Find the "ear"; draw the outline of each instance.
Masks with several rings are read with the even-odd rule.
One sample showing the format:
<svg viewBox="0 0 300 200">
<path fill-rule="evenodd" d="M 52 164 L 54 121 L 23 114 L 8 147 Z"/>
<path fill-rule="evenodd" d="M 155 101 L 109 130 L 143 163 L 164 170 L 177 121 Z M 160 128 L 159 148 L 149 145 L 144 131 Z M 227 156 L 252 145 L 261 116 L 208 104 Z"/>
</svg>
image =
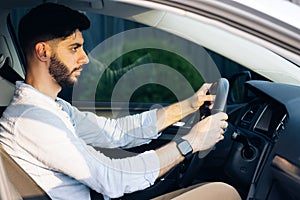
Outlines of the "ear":
<svg viewBox="0 0 300 200">
<path fill-rule="evenodd" d="M 49 54 L 50 54 L 48 45 L 44 42 L 38 42 L 35 46 L 35 53 L 37 57 L 40 61 L 45 62 L 49 60 Z"/>
</svg>

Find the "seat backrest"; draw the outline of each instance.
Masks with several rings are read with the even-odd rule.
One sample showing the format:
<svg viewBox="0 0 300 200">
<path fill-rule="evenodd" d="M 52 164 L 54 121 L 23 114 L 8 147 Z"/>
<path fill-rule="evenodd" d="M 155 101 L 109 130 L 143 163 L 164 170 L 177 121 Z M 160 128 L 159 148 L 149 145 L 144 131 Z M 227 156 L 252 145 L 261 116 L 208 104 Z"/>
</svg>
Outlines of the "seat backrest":
<svg viewBox="0 0 300 200">
<path fill-rule="evenodd" d="M 50 198 L 35 182 L 7 153 L 3 148 L 0 142 L 0 159 L 1 169 L 0 173 L 1 177 L 0 182 L 0 191 L 5 190 L 5 194 L 1 192 L 0 200 L 12 199 L 43 200 L 49 200 Z M 1 64 L 0 69 L 0 75 L 4 80 L 8 81 L 13 84 L 18 80 L 23 80 L 23 78 L 16 72 L 14 70 L 10 65 L 9 58 L 6 58 L 4 62 L 0 63 Z M 1 105 L 0 106 L 0 118 L 6 107 Z M 2 98 L 6 97 L 3 94 L 1 97 Z"/>
<path fill-rule="evenodd" d="M 4 168 L 9 181 L 14 187 L 18 193 L 23 199 L 34 200 L 34 199 L 39 200 L 49 200 L 50 198 L 33 180 L 6 152 L 3 148 L 1 144 L 0 147 L 0 154 L 2 162 Z"/>
<path fill-rule="evenodd" d="M 22 199 L 22 198 L 18 192 L 16 190 L 9 180 L 7 176 L 5 168 L 2 161 L 1 156 L 0 157 L 0 199 L 3 200 L 9 200 L 13 199 L 15 200 Z"/>
</svg>

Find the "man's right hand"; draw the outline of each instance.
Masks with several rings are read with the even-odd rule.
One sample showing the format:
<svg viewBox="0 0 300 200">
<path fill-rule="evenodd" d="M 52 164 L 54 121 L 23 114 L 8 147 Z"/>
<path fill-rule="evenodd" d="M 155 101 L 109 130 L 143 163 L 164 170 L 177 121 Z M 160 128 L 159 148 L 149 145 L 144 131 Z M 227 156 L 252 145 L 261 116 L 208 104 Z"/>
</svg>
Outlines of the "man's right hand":
<svg viewBox="0 0 300 200">
<path fill-rule="evenodd" d="M 194 153 L 197 152 L 206 150 L 212 147 L 218 142 L 224 138 L 223 133 L 224 135 L 224 129 L 227 128 L 228 124 L 226 121 L 228 117 L 226 113 L 221 112 L 214 115 L 209 116 L 197 123 L 191 130 L 187 135 L 183 136 L 183 139 L 185 139 L 191 144 Z M 174 141 L 168 144 L 163 146 L 155 150 L 159 158 L 160 164 L 160 171 L 158 177 L 160 177 L 176 165 L 181 162 L 184 158 L 180 153 Z"/>
</svg>

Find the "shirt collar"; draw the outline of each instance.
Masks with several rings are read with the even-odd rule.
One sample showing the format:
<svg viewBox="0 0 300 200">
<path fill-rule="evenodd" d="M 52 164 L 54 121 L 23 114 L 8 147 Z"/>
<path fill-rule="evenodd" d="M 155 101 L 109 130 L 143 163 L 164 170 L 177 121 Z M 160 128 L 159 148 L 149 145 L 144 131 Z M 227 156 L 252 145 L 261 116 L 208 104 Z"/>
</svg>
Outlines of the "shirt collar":
<svg viewBox="0 0 300 200">
<path fill-rule="evenodd" d="M 55 106 L 57 106 L 57 103 L 50 97 L 42 93 L 38 90 L 30 85 L 25 83 L 24 81 L 17 81 L 16 84 L 16 89 L 15 94 L 24 98 L 31 98 L 29 99 L 33 102 L 38 102 L 40 106 L 41 105 L 44 105 L 49 106 L 49 104 Z"/>
</svg>

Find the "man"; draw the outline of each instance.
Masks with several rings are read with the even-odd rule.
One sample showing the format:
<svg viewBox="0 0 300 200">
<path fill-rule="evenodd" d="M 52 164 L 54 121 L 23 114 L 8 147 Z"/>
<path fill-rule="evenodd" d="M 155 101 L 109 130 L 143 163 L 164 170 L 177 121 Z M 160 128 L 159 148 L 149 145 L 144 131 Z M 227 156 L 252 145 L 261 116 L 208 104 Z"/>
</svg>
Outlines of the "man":
<svg viewBox="0 0 300 200">
<path fill-rule="evenodd" d="M 157 179 L 183 160 L 185 152 L 178 144 L 185 142 L 193 153 L 209 149 L 219 141 L 223 139 L 224 130 L 227 126 L 227 114 L 221 113 L 211 116 L 198 123 L 179 142 L 172 142 L 158 149 L 142 153 L 131 157 L 120 159 L 111 159 L 92 147 L 132 147 L 147 143 L 158 137 L 160 131 L 198 109 L 206 101 L 213 101 L 213 96 L 206 94 L 211 84 L 204 84 L 195 95 L 185 100 L 162 109 L 148 111 L 140 114 L 117 119 L 109 119 L 86 112 L 81 112 L 65 101 L 57 97 L 62 87 L 75 84 L 84 64 L 89 62 L 88 58 L 83 49 L 84 39 L 81 31 L 88 29 L 90 25 L 88 18 L 83 14 L 60 5 L 51 3 L 47 3 L 36 7 L 23 17 L 19 25 L 19 40 L 26 58 L 26 75 L 25 82 L 17 82 L 14 96 L 10 104 L 5 111 L 0 121 L 0 140 L 5 149 L 10 155 L 47 193 L 53 199 L 90 199 L 90 188 L 102 194 L 107 198 L 113 198 L 151 186 Z M 217 196 L 229 199 L 240 199 L 239 195 L 232 187 L 222 183 L 211 183 L 196 187 L 182 195 L 188 196 L 178 196 L 180 192 L 175 194 L 180 198 L 190 197 L 196 194 L 206 199 L 213 199 Z"/>
</svg>

